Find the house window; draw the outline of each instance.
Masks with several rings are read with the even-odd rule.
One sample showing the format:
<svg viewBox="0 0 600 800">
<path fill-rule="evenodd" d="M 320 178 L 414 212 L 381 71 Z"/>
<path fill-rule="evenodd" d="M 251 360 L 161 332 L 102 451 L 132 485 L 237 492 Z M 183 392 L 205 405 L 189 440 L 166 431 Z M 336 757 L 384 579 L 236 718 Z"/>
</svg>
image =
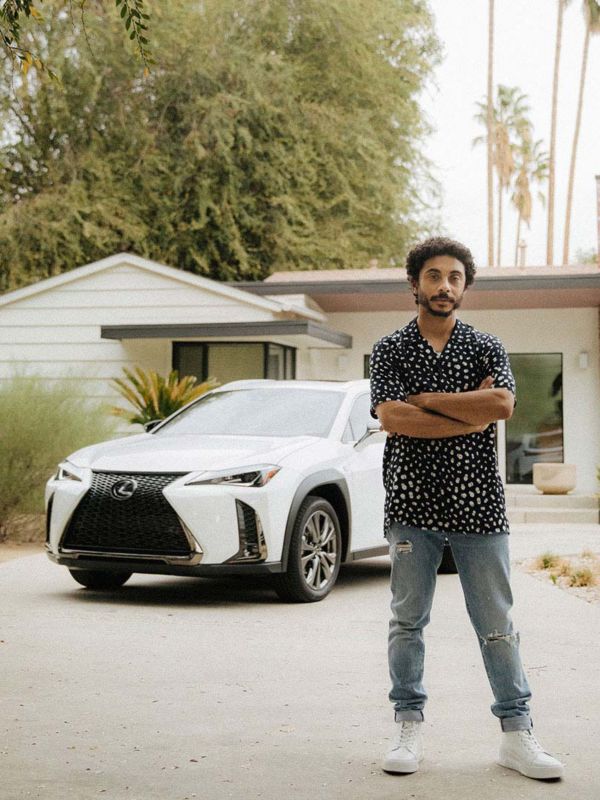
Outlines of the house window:
<svg viewBox="0 0 600 800">
<path fill-rule="evenodd" d="M 370 378 L 369 361 L 370 363 L 370 354 L 366 354 L 365 356 L 364 354 L 363 365 L 363 377 L 366 378 Z"/>
<path fill-rule="evenodd" d="M 521 484 L 531 484 L 533 480 L 533 464 L 537 462 L 564 462 L 563 431 L 562 368 L 562 354 L 558 353 L 510 354 L 510 359 L 517 386 L 517 402 L 511 419 L 506 422 L 506 483 Z"/>
<path fill-rule="evenodd" d="M 221 385 L 234 380 L 263 378 L 284 379 L 294 379 L 296 367 L 295 348 L 283 345 L 263 342 L 173 342 L 172 360 L 173 368 L 179 371 L 179 376 L 194 375 L 200 383 L 209 377 L 215 377 Z"/>
</svg>

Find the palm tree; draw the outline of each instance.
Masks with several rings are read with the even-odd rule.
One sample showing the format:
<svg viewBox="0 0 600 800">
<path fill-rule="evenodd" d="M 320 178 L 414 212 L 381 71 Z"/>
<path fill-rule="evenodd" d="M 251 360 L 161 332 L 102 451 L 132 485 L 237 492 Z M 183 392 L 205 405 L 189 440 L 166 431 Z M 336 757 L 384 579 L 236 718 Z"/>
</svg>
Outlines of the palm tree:
<svg viewBox="0 0 600 800">
<path fill-rule="evenodd" d="M 562 263 L 565 267 L 569 261 L 570 228 L 574 182 L 578 141 L 581 123 L 584 90 L 586 77 L 588 54 L 591 36 L 600 32 L 600 3 L 596 0 L 584 0 L 583 7 L 586 29 L 580 77 L 578 103 L 571 155 L 565 222 L 563 246 L 563 256 Z"/>
<path fill-rule="evenodd" d="M 493 65 L 494 43 L 494 0 L 488 0 L 488 63 L 487 86 L 487 111 L 486 118 L 487 140 L 487 197 L 488 239 L 488 266 L 494 266 L 494 230 L 493 207 L 493 168 L 494 164 L 493 147 L 494 137 L 493 126 L 494 122 L 493 113 Z"/>
<path fill-rule="evenodd" d="M 497 189 L 498 215 L 497 251 L 496 264 L 501 265 L 502 252 L 503 196 L 507 190 L 515 170 L 513 151 L 514 147 L 514 141 L 522 127 L 530 124 L 527 117 L 529 110 L 526 95 L 522 93 L 518 87 L 509 87 L 498 84 L 496 104 L 491 108 L 493 119 L 493 163 L 498 179 Z M 486 127 L 490 109 L 488 102 L 477 102 L 479 110 L 474 118 Z M 479 136 L 474 139 L 473 145 L 487 142 L 489 148 L 489 136 Z"/>
<path fill-rule="evenodd" d="M 572 0 L 558 0 L 558 6 L 554 66 L 551 118 L 550 149 L 548 172 L 548 204 L 547 227 L 547 250 L 546 263 L 551 266 L 554 261 L 554 203 L 556 136 L 559 70 L 561 52 L 563 19 L 564 11 Z"/>
<path fill-rule="evenodd" d="M 521 232 L 521 225 L 523 221 L 529 228 L 531 219 L 532 207 L 532 196 L 531 191 L 533 184 L 542 185 L 548 178 L 549 158 L 547 153 L 541 149 L 543 144 L 542 140 L 533 141 L 531 127 L 527 125 L 520 130 L 520 140 L 515 146 L 515 176 L 511 201 L 517 211 L 517 227 L 515 251 L 515 267 L 518 262 L 518 250 Z M 546 202 L 543 194 L 540 190 L 537 195 L 541 203 Z"/>
</svg>

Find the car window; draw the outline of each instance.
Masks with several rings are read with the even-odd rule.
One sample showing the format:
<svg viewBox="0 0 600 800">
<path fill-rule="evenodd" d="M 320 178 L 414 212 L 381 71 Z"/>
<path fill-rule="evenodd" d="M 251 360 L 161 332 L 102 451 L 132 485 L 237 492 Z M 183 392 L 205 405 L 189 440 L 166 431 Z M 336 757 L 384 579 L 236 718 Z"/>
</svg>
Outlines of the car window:
<svg viewBox="0 0 600 800">
<path fill-rule="evenodd" d="M 360 396 L 355 400 L 350 413 L 347 425 L 342 438 L 343 442 L 353 441 L 357 441 L 365 432 L 368 423 L 371 419 L 369 411 L 370 407 L 370 395 L 367 393 Z"/>
<path fill-rule="evenodd" d="M 302 389 L 251 388 L 209 393 L 154 431 L 153 435 L 208 434 L 289 437 L 304 435 L 326 437 L 329 433 L 345 394 L 341 391 Z"/>
</svg>

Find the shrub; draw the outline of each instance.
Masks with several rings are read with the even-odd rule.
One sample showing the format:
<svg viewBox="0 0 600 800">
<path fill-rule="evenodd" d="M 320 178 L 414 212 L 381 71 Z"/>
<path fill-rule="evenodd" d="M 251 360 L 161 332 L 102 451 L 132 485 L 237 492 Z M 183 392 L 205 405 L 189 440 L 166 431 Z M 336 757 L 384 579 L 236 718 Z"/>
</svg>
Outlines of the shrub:
<svg viewBox="0 0 600 800">
<path fill-rule="evenodd" d="M 559 565 L 561 560 L 559 556 L 550 552 L 546 552 L 538 557 L 534 566 L 538 569 L 551 569 Z"/>
<path fill-rule="evenodd" d="M 98 403 L 73 394 L 73 382 L 65 380 L 50 385 L 41 378 L 17 374 L 0 382 L 0 447 L 3 455 L 0 461 L 0 540 L 7 520 L 16 513 L 42 513 L 45 483 L 56 469 L 57 464 L 71 452 L 84 446 L 110 438 L 116 434 L 116 422 Z"/>
<path fill-rule="evenodd" d="M 567 560 L 561 560 L 558 565 L 558 575 L 563 577 L 572 575 L 573 569 L 571 563 Z"/>
<path fill-rule="evenodd" d="M 587 568 L 583 568 L 574 572 L 570 579 L 570 585 L 580 587 L 595 585 L 596 581 L 595 577 L 591 569 Z"/>
<path fill-rule="evenodd" d="M 195 376 L 185 376 L 179 379 L 177 370 L 171 371 L 166 379 L 151 369 L 146 373 L 139 367 L 135 367 L 133 372 L 124 367 L 123 371 L 127 380 L 119 378 L 113 379 L 112 384 L 130 404 L 134 410 L 115 407 L 111 409 L 113 414 L 125 418 L 132 424 L 143 424 L 152 420 L 164 419 L 180 408 L 220 384 L 213 377 L 197 385 Z"/>
</svg>

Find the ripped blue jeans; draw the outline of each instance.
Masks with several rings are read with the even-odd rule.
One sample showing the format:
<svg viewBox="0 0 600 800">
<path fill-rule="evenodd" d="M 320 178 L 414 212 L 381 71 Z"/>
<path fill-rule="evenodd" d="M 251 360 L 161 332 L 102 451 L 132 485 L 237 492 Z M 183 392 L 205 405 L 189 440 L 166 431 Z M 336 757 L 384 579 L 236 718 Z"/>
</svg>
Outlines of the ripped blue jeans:
<svg viewBox="0 0 600 800">
<path fill-rule="evenodd" d="M 394 704 L 395 720 L 422 720 L 427 696 L 423 685 L 424 653 L 423 629 L 429 623 L 438 567 L 442 558 L 445 538 L 449 540 L 463 590 L 467 611 L 476 634 L 495 701 L 490 710 L 499 719 L 503 732 L 532 728 L 529 706 L 531 695 L 519 654 L 519 633 L 514 631 L 509 612 L 513 601 L 510 583 L 510 566 L 507 533 L 485 534 L 446 533 L 411 528 L 392 521 L 388 534 L 391 562 L 392 617 L 389 626 L 388 655 L 392 687 L 388 697 Z"/>
</svg>

